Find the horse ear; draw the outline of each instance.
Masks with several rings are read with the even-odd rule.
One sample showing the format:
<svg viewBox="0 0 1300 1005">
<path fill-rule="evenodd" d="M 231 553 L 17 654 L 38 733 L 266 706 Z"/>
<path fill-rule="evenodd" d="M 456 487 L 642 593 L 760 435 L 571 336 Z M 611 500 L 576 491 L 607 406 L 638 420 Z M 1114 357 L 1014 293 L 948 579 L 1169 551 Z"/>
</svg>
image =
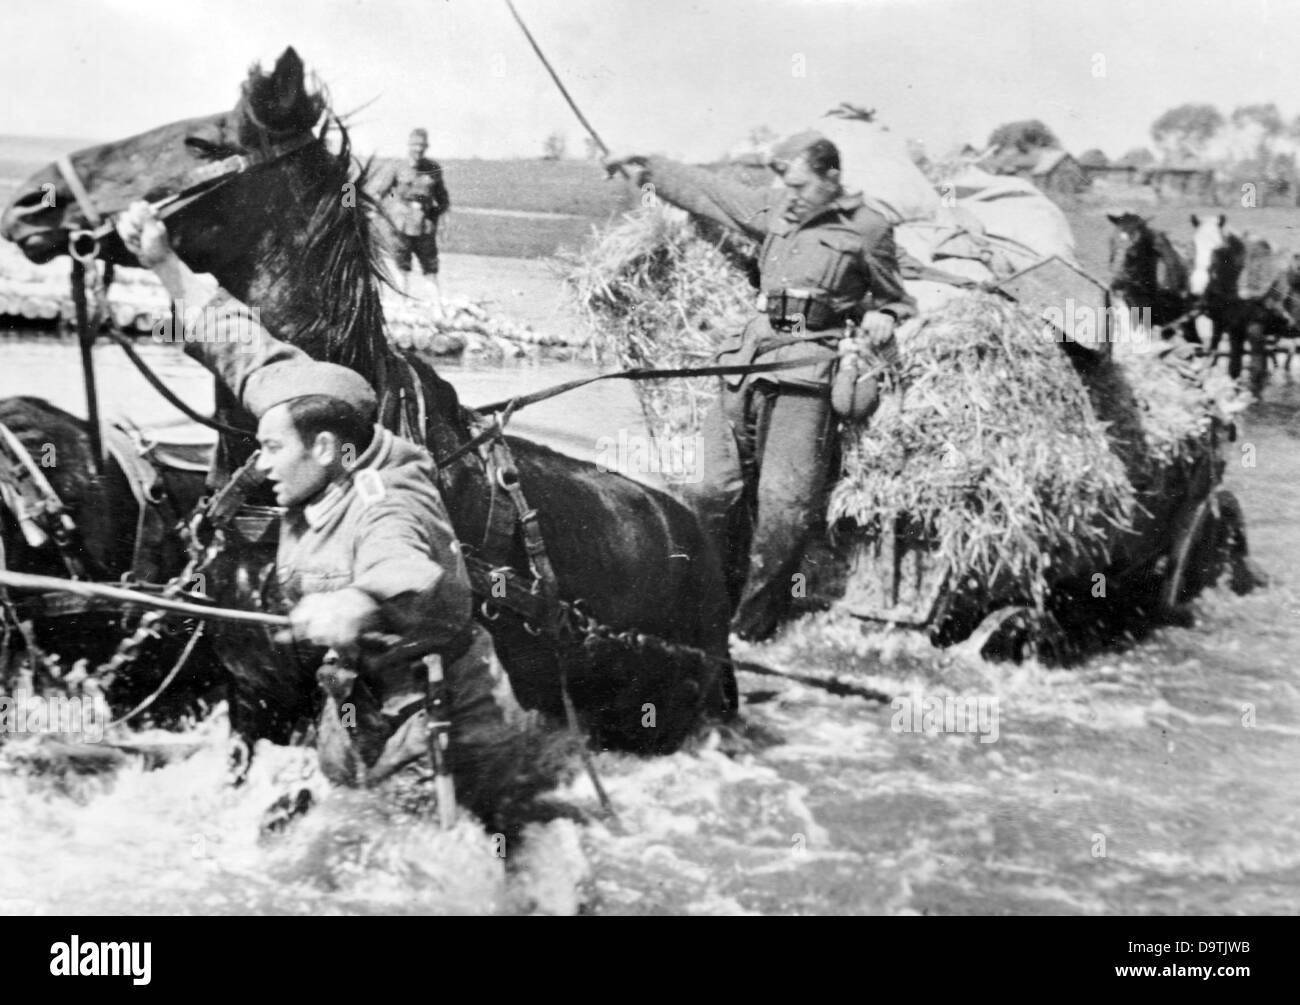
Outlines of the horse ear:
<svg viewBox="0 0 1300 1005">
<path fill-rule="evenodd" d="M 243 90 L 243 96 L 237 112 L 241 112 L 240 137 L 243 142 L 252 143 L 309 129 L 314 125 L 325 105 L 323 94 L 308 94 L 303 63 L 293 47 L 287 47 L 277 60 L 271 74 L 265 74 L 255 65 Z"/>
<path fill-rule="evenodd" d="M 1190 217 L 1191 224 L 1194 228 L 1199 227 L 1200 223 L 1198 216 L 1194 212 Z"/>
<path fill-rule="evenodd" d="M 1226 223 L 1226 214 L 1221 213 L 1218 218 L 1219 227 L 1222 228 Z"/>
<path fill-rule="evenodd" d="M 271 75 L 274 92 L 277 97 L 277 102 L 281 107 L 290 108 L 296 104 L 302 94 L 304 83 L 304 64 L 293 47 L 289 45 L 278 59 Z"/>
<path fill-rule="evenodd" d="M 1122 218 L 1121 214 L 1107 213 L 1106 216 L 1111 223 L 1117 226 L 1119 225 Z"/>
</svg>

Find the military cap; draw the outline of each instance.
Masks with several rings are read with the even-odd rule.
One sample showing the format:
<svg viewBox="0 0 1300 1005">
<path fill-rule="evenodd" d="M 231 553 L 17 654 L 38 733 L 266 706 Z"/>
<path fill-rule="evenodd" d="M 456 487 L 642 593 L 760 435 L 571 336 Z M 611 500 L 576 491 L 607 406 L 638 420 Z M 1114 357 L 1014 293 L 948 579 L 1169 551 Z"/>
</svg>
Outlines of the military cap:
<svg viewBox="0 0 1300 1005">
<path fill-rule="evenodd" d="M 244 406 L 258 419 L 275 406 L 301 397 L 320 395 L 336 398 L 353 407 L 364 420 L 373 421 L 377 412 L 377 397 L 371 385 L 355 371 L 337 364 L 309 360 L 277 363 L 258 369 L 247 379 L 243 396 Z"/>
<path fill-rule="evenodd" d="M 428 142 L 428 132 L 423 128 L 416 128 L 411 131 L 409 138 L 411 140 L 418 139 L 426 143 Z"/>
<path fill-rule="evenodd" d="M 814 130 L 805 130 L 789 136 L 779 142 L 772 148 L 769 158 L 769 163 L 776 162 L 790 162 L 819 141 L 828 140 L 823 134 Z"/>
</svg>

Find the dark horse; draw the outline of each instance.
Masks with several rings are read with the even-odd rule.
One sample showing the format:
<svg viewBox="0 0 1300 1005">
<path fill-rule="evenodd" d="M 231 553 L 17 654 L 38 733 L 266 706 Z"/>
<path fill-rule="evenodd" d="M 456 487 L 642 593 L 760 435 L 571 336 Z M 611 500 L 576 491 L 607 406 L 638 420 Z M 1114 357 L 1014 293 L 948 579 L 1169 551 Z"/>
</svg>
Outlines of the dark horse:
<svg viewBox="0 0 1300 1005">
<path fill-rule="evenodd" d="M 1190 283 L 1191 294 L 1199 298 L 1202 309 L 1213 325 L 1213 334 L 1209 350 L 1213 356 L 1221 339 L 1226 333 L 1229 343 L 1229 376 L 1235 379 L 1240 375 L 1245 351 L 1249 346 L 1251 361 L 1249 376 L 1250 389 L 1256 396 L 1261 393 L 1267 374 L 1269 340 L 1286 334 L 1290 326 L 1288 318 L 1270 305 L 1265 295 L 1243 295 L 1241 284 L 1249 263 L 1249 247 L 1242 237 L 1226 228 L 1226 215 L 1202 219 L 1193 214 L 1195 256 Z"/>
<path fill-rule="evenodd" d="M 32 540 L 20 528 L 14 508 L 0 504 L 0 565 L 15 571 L 68 578 L 70 560 L 77 565 L 80 576 L 114 582 L 129 572 L 159 584 L 183 571 L 187 554 L 173 525 L 191 511 L 204 492 L 204 473 L 159 464 L 146 518 L 158 521 L 155 534 L 146 534 L 141 551 L 136 550 L 142 510 L 117 454 L 111 451 L 98 478 L 94 475 L 87 423 L 43 400 L 26 396 L 0 399 L 0 422 L 12 432 L 61 501 L 75 528 L 61 549 L 47 531 L 44 541 Z M 137 617 L 118 612 L 62 606 L 65 598 L 13 594 L 9 629 L 14 620 L 31 624 L 29 641 L 39 652 L 27 654 L 35 688 L 61 687 L 78 661 L 85 660 L 91 673 L 114 656 L 121 639 L 132 636 Z M 115 674 L 106 694 L 111 707 L 120 714 L 148 695 L 180 656 L 187 638 L 183 626 L 162 624 L 158 636 L 143 640 L 134 661 Z M 198 643 L 176 685 L 150 705 L 151 716 L 164 720 L 190 710 L 189 699 L 217 681 L 216 663 L 209 646 Z M 50 667 L 44 660 L 57 655 L 61 669 Z M 0 682 L 10 673 L 11 667 L 0 666 Z"/>
<path fill-rule="evenodd" d="M 1150 221 L 1134 213 L 1106 214 L 1116 229 L 1110 239 L 1109 262 L 1111 271 L 1110 290 L 1131 310 L 1137 310 L 1151 328 L 1160 329 L 1182 320 L 1177 327 L 1186 339 L 1196 341 L 1194 322 L 1187 315 L 1192 304 L 1187 268 L 1166 234 L 1151 227 Z"/>
<path fill-rule="evenodd" d="M 386 340 L 379 291 L 382 274 L 364 185 L 342 126 L 329 113 L 326 97 L 307 85 L 298 54 L 287 48 L 269 74 L 254 66 L 234 111 L 174 123 L 71 156 L 73 167 L 102 213 L 120 212 L 133 200 L 181 191 L 194 181 L 194 170 L 218 160 L 309 140 L 288 154 L 240 175 L 167 219 L 174 247 L 194 270 L 213 274 L 234 296 L 257 309 L 266 328 L 313 356 L 350 366 L 372 381 L 381 396 L 381 421 L 395 429 L 416 427 L 435 458 L 445 458 L 471 438 L 471 415 L 423 358 L 395 351 Z M 562 713 L 561 674 L 586 724 L 608 745 L 647 751 L 673 749 L 706 710 L 734 704 L 734 683 L 717 659 L 727 657 L 727 596 L 719 562 L 689 508 L 662 492 L 511 436 L 520 484 L 538 518 L 562 597 L 611 629 L 658 637 L 680 647 L 647 646 L 580 631 L 550 638 L 505 610 L 486 623 L 521 703 L 557 716 Z M 286 659 L 262 630 L 212 626 L 215 643 L 235 679 L 231 721 L 240 736 L 285 742 L 316 702 L 311 658 Z M 0 231 L 36 262 L 64 252 L 69 232 L 84 225 L 85 216 L 53 165 L 28 179 L 0 221 Z M 209 590 L 219 602 L 269 606 L 274 523 L 248 518 L 210 569 Z M 505 503 L 479 453 L 472 450 L 440 469 L 441 488 L 461 542 L 473 549 L 489 538 L 493 510 Z M 229 436 L 220 443 L 218 467 L 228 473 L 251 454 L 253 441 Z M 251 420 L 220 387 L 217 413 L 226 421 L 251 430 Z M 508 563 L 525 575 L 529 568 L 523 535 L 515 527 L 508 537 Z M 114 235 L 105 240 L 101 256 L 120 265 L 138 265 Z M 427 420 L 412 423 L 421 391 Z M 338 150 L 324 142 L 337 126 Z M 55 207 L 44 195 L 53 186 Z"/>
</svg>

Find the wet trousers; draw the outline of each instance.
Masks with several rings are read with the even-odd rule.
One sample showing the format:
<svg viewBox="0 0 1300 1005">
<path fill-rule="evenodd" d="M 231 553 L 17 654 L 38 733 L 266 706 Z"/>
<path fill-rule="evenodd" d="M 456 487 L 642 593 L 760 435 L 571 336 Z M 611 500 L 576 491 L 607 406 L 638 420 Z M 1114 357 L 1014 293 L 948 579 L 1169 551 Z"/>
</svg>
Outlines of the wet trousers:
<svg viewBox="0 0 1300 1005">
<path fill-rule="evenodd" d="M 810 533 L 823 519 L 827 478 L 833 447 L 833 422 L 828 388 L 808 390 L 751 379 L 738 388 L 725 387 L 719 402 L 704 420 L 701 481 L 681 486 L 723 558 L 732 605 L 732 630 L 745 640 L 769 637 L 788 611 L 796 592 L 796 575 Z"/>
<path fill-rule="evenodd" d="M 389 665 L 364 665 L 359 672 L 347 671 L 320 682 L 335 701 L 322 712 L 319 749 L 328 776 L 333 772 L 350 781 L 362 767 L 368 768 L 372 780 L 389 774 L 427 752 L 427 718 L 424 708 L 429 673 L 422 659 L 396 661 Z M 469 645 L 442 660 L 449 709 L 450 743 L 459 761 L 471 756 L 476 745 L 498 743 L 507 715 L 515 702 L 492 654 L 492 642 L 486 631 L 475 623 L 470 630 Z"/>
</svg>

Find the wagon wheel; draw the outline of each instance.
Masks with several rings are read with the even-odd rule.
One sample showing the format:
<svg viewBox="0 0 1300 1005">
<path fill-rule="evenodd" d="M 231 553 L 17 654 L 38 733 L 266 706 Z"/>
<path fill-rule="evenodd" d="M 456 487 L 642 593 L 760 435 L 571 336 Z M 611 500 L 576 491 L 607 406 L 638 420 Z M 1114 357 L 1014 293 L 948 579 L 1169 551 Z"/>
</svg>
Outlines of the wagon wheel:
<svg viewBox="0 0 1300 1005">
<path fill-rule="evenodd" d="M 1232 493 L 1222 490 L 1208 495 L 1195 505 L 1188 516 L 1176 520 L 1174 524 L 1183 526 L 1171 553 L 1172 564 L 1161 590 L 1160 609 L 1166 615 L 1175 615 L 1180 605 L 1190 599 L 1200 590 L 1215 583 L 1225 567 L 1231 564 L 1233 571 L 1233 590 L 1244 592 L 1262 581 L 1246 554 L 1246 542 L 1241 507 Z"/>
</svg>

